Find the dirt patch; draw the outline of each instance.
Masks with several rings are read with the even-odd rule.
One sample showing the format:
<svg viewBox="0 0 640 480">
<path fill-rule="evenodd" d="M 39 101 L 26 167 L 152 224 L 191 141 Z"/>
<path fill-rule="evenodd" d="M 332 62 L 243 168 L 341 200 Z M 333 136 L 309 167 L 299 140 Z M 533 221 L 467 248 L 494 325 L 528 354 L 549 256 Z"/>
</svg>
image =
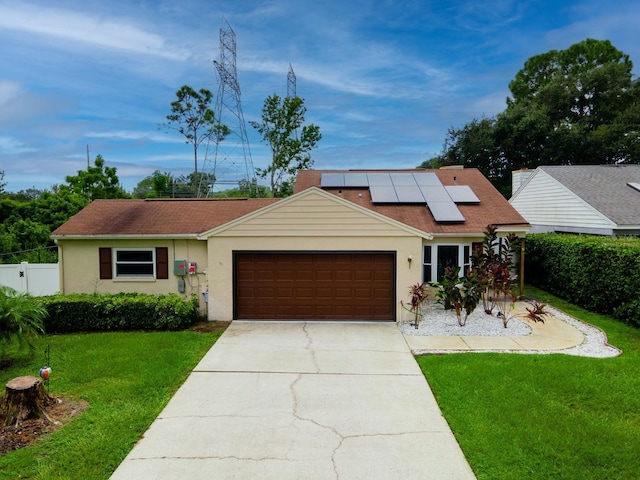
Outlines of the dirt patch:
<svg viewBox="0 0 640 480">
<path fill-rule="evenodd" d="M 202 333 L 217 332 L 224 332 L 231 322 L 219 321 L 204 321 L 196 324 L 190 328 L 190 330 Z"/>
<path fill-rule="evenodd" d="M 49 422 L 43 418 L 35 419 L 29 419 L 21 422 L 17 425 L 8 427 L 4 426 L 4 417 L 0 415 L 0 457 L 8 452 L 19 449 L 37 442 L 43 435 L 52 433 L 59 429 L 64 425 L 72 421 L 74 417 L 86 410 L 89 403 L 83 400 L 73 401 L 62 398 L 55 398 L 56 401 L 50 406 L 45 409 L 47 414 L 53 422 Z"/>
</svg>

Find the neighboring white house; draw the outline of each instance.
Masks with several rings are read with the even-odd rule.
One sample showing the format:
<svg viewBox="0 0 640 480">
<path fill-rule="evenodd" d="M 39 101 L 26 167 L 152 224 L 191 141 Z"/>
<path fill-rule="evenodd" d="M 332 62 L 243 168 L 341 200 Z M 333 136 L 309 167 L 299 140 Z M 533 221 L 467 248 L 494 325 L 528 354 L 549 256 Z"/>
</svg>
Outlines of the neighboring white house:
<svg viewBox="0 0 640 480">
<path fill-rule="evenodd" d="M 617 165 L 540 166 L 534 170 L 521 170 L 513 172 L 513 193 L 509 202 L 531 225 L 530 233 L 549 232 L 576 233 L 606 235 L 640 235 L 640 164 L 635 164 Z"/>
</svg>

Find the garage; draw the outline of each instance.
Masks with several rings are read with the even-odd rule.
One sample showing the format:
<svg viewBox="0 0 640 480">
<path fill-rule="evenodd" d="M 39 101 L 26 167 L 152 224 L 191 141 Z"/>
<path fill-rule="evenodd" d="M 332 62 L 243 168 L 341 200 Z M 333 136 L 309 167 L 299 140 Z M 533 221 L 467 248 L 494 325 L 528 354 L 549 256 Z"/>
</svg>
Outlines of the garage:
<svg viewBox="0 0 640 480">
<path fill-rule="evenodd" d="M 234 318 L 252 320 L 344 320 L 395 321 L 395 252 L 234 252 Z"/>
</svg>

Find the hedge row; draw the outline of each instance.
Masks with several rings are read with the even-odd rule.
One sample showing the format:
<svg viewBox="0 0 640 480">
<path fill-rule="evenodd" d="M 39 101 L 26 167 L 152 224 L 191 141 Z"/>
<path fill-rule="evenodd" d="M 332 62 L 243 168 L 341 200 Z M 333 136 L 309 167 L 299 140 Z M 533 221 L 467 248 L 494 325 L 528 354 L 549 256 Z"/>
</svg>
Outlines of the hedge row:
<svg viewBox="0 0 640 480">
<path fill-rule="evenodd" d="M 198 319 L 198 298 L 194 295 L 188 301 L 176 294 L 160 295 L 152 295 L 132 293 L 123 293 L 119 294 L 73 294 L 42 297 L 42 302 L 48 313 L 45 323 L 45 332 L 50 333 L 60 333 L 121 330 L 178 330 L 193 325 Z"/>
<path fill-rule="evenodd" d="M 640 293 L 640 239 L 632 237 L 610 237 L 557 234 L 535 234 L 526 236 L 525 273 L 527 282 L 546 290 L 577 305 L 594 312 L 610 314 L 623 321 L 640 326 L 640 303 L 637 299 Z"/>
</svg>

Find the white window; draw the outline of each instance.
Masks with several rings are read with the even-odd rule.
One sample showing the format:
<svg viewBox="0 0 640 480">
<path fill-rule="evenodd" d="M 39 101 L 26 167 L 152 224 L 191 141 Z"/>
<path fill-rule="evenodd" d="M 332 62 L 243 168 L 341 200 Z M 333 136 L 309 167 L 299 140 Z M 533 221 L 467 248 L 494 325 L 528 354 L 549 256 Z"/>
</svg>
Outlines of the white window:
<svg viewBox="0 0 640 480">
<path fill-rule="evenodd" d="M 439 282 L 442 281 L 446 267 L 456 268 L 460 267 L 460 276 L 464 276 L 471 266 L 471 252 L 472 248 L 471 244 L 430 244 L 423 246 L 423 281 L 428 282 L 434 280 Z"/>
<path fill-rule="evenodd" d="M 462 274 L 460 275 L 466 275 L 471 269 L 471 246 L 469 245 L 464 245 L 463 250 L 463 268 L 460 273 Z"/>
<path fill-rule="evenodd" d="M 428 282 L 432 281 L 432 245 L 423 245 L 423 282 Z"/>
<path fill-rule="evenodd" d="M 115 278 L 131 278 L 135 277 L 154 278 L 155 274 L 155 268 L 154 249 L 115 249 Z"/>
</svg>

